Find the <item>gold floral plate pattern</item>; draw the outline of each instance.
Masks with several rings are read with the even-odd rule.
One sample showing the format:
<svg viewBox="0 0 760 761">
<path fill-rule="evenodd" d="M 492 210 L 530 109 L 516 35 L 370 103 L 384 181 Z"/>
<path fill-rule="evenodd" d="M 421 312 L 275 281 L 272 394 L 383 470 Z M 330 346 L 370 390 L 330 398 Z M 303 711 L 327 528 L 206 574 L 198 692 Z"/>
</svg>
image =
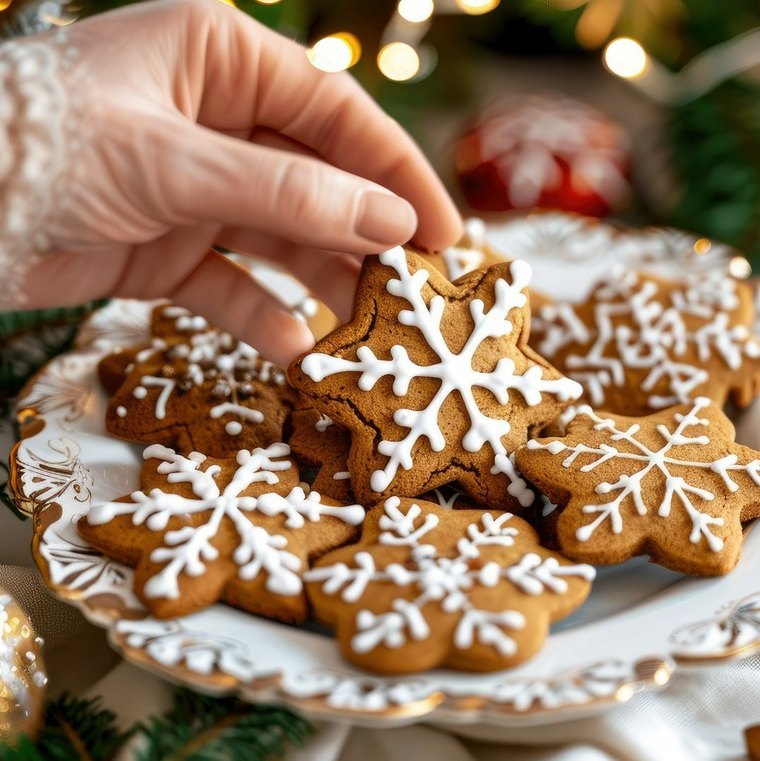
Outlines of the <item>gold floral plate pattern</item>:
<svg viewBox="0 0 760 761">
<path fill-rule="evenodd" d="M 22 438 L 12 453 L 10 488 L 20 508 L 34 520 L 33 555 L 49 587 L 58 597 L 77 606 L 89 620 L 107 629 L 112 644 L 129 660 L 174 681 L 212 693 L 236 693 L 246 699 L 282 702 L 315 718 L 336 718 L 362 725 L 396 725 L 422 720 L 451 724 L 488 724 L 493 729 L 557 722 L 591 715 L 648 691 L 666 687 L 675 668 L 718 663 L 760 651 L 760 585 L 752 564 L 760 554 L 760 531 L 748 531 L 742 560 L 736 570 L 721 579 L 688 579 L 638 559 L 618 566 L 601 569 L 589 600 L 580 610 L 554 627 L 543 652 L 519 668 L 497 673 L 473 674 L 439 670 L 405 678 L 371 676 L 343 662 L 332 638 L 315 627 L 287 627 L 220 604 L 181 619 L 162 621 L 149 617 L 131 590 L 132 570 L 100 555 L 77 535 L 76 521 L 95 500 L 113 499 L 137 487 L 141 448 L 109 437 L 103 427 L 106 397 L 97 384 L 96 367 L 100 358 L 118 347 L 141 342 L 146 338 L 151 305 L 120 299 L 94 314 L 83 326 L 74 350 L 53 360 L 23 391 L 16 407 Z M 577 250 L 585 250 L 577 235 L 601 236 L 598 222 L 586 223 L 567 215 L 553 215 L 554 232 L 565 220 L 564 241 L 552 256 L 578 258 Z M 515 243 L 518 234 L 531 241 L 523 219 L 490 229 L 496 244 L 532 258 Z M 760 430 L 760 425 L 747 425 L 753 415 L 760 419 L 760 405 L 746 412 L 740 430 Z M 715 254 L 709 266 L 726 267 L 731 254 Z M 694 254 L 694 238 L 681 237 L 687 248 Z M 579 263 L 576 278 L 585 278 L 583 262 Z M 678 234 L 663 230 L 670 242 Z M 551 281 L 541 285 L 551 293 Z"/>
</svg>

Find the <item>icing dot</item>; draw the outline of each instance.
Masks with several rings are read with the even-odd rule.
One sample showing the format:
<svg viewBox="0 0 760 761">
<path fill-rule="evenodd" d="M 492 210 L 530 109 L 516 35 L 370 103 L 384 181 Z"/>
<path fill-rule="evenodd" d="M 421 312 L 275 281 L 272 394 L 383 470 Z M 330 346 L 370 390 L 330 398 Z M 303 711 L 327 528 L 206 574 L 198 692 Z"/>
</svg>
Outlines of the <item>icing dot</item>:
<svg viewBox="0 0 760 761">
<path fill-rule="evenodd" d="M 137 399 L 144 399 L 147 395 L 147 389 L 143 386 L 136 386 L 133 391 L 133 396 Z"/>
<path fill-rule="evenodd" d="M 229 421 L 225 426 L 225 430 L 227 434 L 234 436 L 239 435 L 242 431 L 242 426 L 240 422 L 236 421 Z"/>
<path fill-rule="evenodd" d="M 122 406 L 118 406 L 116 409 L 116 415 L 122 418 L 127 415 L 127 411 L 126 407 Z"/>
</svg>

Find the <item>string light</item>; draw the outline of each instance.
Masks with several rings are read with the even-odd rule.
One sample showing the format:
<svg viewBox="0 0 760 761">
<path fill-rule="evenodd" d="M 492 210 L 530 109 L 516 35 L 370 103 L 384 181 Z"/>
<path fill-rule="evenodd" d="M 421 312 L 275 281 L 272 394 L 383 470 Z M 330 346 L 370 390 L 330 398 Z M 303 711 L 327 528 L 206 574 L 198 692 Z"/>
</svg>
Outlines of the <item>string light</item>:
<svg viewBox="0 0 760 761">
<path fill-rule="evenodd" d="M 348 69 L 358 61 L 361 55 L 361 46 L 358 39 L 352 34 L 345 32 L 340 32 L 320 39 L 310 48 L 306 52 L 309 59 L 314 66 L 322 71 L 334 73 Z"/>
<path fill-rule="evenodd" d="M 414 23 L 422 23 L 431 17 L 434 11 L 434 5 L 433 0 L 400 0 L 397 9 L 399 15 L 407 21 Z"/>
<path fill-rule="evenodd" d="M 402 42 L 392 42 L 382 47 L 377 56 L 378 67 L 384 76 L 394 81 L 406 81 L 413 78 L 418 72 L 420 68 L 420 59 L 416 50 L 411 46 Z"/>
<path fill-rule="evenodd" d="M 470 15 L 479 15 L 487 13 L 495 9 L 499 4 L 501 0 L 456 0 L 457 4 L 462 11 Z"/>
<path fill-rule="evenodd" d="M 752 273 L 752 268 L 748 260 L 742 256 L 735 256 L 730 261 L 728 266 L 729 274 L 735 278 L 740 279 L 747 279 Z"/>
<path fill-rule="evenodd" d="M 280 2 L 280 0 L 257 0 L 258 3 L 264 5 L 274 5 Z M 228 0 L 222 0 L 226 2 Z M 234 5 L 234 2 L 230 3 Z"/>
<path fill-rule="evenodd" d="M 605 65 L 613 74 L 626 79 L 637 79 L 646 73 L 650 66 L 650 59 L 643 47 L 635 40 L 623 37 L 611 41 L 606 47 L 603 53 L 603 60 Z"/>
</svg>

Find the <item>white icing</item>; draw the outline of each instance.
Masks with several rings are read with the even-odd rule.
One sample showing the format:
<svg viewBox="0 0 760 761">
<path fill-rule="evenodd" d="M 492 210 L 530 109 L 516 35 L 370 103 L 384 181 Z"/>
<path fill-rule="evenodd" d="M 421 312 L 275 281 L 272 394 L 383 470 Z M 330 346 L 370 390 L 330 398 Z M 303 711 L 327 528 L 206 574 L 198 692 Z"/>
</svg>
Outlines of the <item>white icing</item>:
<svg viewBox="0 0 760 761">
<path fill-rule="evenodd" d="M 151 376 L 143 376 L 140 380 L 142 387 L 148 387 L 159 388 L 160 390 L 155 402 L 155 417 L 160 420 L 165 419 L 167 412 L 166 405 L 176 385 L 176 381 L 170 378 Z M 135 387 L 135 395 L 137 398 L 144 398 L 147 392 L 139 397 L 137 395 L 137 389 L 141 387 Z"/>
<path fill-rule="evenodd" d="M 122 418 L 126 416 L 127 415 L 127 411 L 126 407 L 119 405 L 121 406 L 117 406 L 116 411 L 117 416 Z"/>
<path fill-rule="evenodd" d="M 478 609 L 470 599 L 470 593 L 477 585 L 492 589 L 505 580 L 521 591 L 534 596 L 541 594 L 561 595 L 568 591 L 567 577 L 578 577 L 589 581 L 594 578 L 594 569 L 587 565 L 562 565 L 553 557 L 544 558 L 533 552 L 524 554 L 518 561 L 505 567 L 494 561 L 483 562 L 481 551 L 486 546 L 513 547 L 520 530 L 510 523 L 513 517 L 510 513 L 501 513 L 495 517 L 485 511 L 478 523 L 471 523 L 457 542 L 457 557 L 440 557 L 436 545 L 423 543 L 424 538 L 439 525 L 438 515 L 424 512 L 415 502 L 404 512 L 397 497 L 387 499 L 378 525 L 382 530 L 377 541 L 382 544 L 409 548 L 408 561 L 378 568 L 371 553 L 364 550 L 355 553 L 353 567 L 342 563 L 314 568 L 305 574 L 306 581 L 321 582 L 323 592 L 328 595 L 339 595 L 344 602 L 358 605 L 366 595 L 369 601 L 372 597 L 370 586 L 373 582 L 394 585 L 404 590 L 404 596 L 393 599 L 388 612 L 376 613 L 360 607 L 355 617 L 356 631 L 350 646 L 356 653 L 366 653 L 381 645 L 391 648 L 401 648 L 410 640 L 426 640 L 432 632 L 425 615 L 425 607 L 434 602 L 446 613 L 457 613 L 459 617 L 453 636 L 453 644 L 457 649 L 468 650 L 477 642 L 492 647 L 503 656 L 514 655 L 517 645 L 507 631 L 523 629 L 527 623 L 523 614 L 516 610 L 487 611 Z"/>
<path fill-rule="evenodd" d="M 575 415 L 583 415 L 594 421 L 594 430 L 608 432 L 609 442 L 592 447 L 582 443 L 570 446 L 557 439 L 546 444 L 537 440 L 528 441 L 527 448 L 534 450 L 545 450 L 554 455 L 563 454 L 562 466 L 569 469 L 578 457 L 594 457 L 579 469 L 585 473 L 610 460 L 633 463 L 639 469 L 630 474 L 628 465 L 615 483 L 603 482 L 594 488 L 597 494 L 616 494 L 615 499 L 601 504 L 586 504 L 581 509 L 582 513 L 597 516 L 592 522 L 578 528 L 576 534 L 578 541 L 589 541 L 599 527 L 607 522 L 613 534 L 623 534 L 625 521 L 621 508 L 628 503 L 640 517 L 655 509 L 658 516 L 668 518 L 675 504 L 679 504 L 691 521 L 690 543 L 699 544 L 703 539 L 711 552 L 720 552 L 725 544 L 710 528 L 725 526 L 724 518 L 710 515 L 705 509 L 718 496 L 717 489 L 712 491 L 689 483 L 687 472 L 717 474 L 725 491 L 722 497 L 740 490 L 734 476 L 744 474 L 750 478 L 753 488 L 760 486 L 760 459 L 741 464 L 736 454 L 730 453 L 716 461 L 699 461 L 678 458 L 679 448 L 685 446 L 706 446 L 710 444 L 708 419 L 699 417 L 699 412 L 713 403 L 705 397 L 698 397 L 687 414 L 675 413 L 672 431 L 662 424 L 655 428 L 664 441 L 659 450 L 651 450 L 636 438 L 641 426 L 635 423 L 625 430 L 619 429 L 613 420 L 599 416 L 587 406 L 578 407 Z M 664 478 L 665 492 L 659 504 L 653 504 L 644 482 L 649 473 L 655 473 Z"/>
<path fill-rule="evenodd" d="M 275 595 L 296 595 L 302 591 L 301 560 L 287 549 L 287 537 L 269 532 L 251 520 L 256 511 L 268 516 L 283 515 L 287 529 L 297 530 L 326 516 L 357 526 L 364 518 L 364 509 L 357 505 L 342 507 L 322 504 L 319 494 L 312 492 L 307 496 L 301 487 L 295 487 L 286 497 L 268 492 L 257 497 L 244 496 L 243 492 L 255 483 L 276 484 L 279 480 L 278 473 L 291 468 L 292 462 L 282 459 L 289 454 L 289 446 L 277 443 L 264 449 L 242 450 L 237 453 L 237 470 L 227 485 L 222 488 L 217 480 L 221 470 L 217 464 L 200 470 L 207 457 L 195 451 L 186 457 L 160 445 L 152 445 L 144 450 L 144 460 L 158 460 L 157 473 L 166 476 L 168 484 L 187 483 L 194 496 L 186 497 L 160 488 L 132 493 L 130 502 L 107 502 L 93 504 L 86 518 L 91 525 L 104 525 L 120 515 L 130 515 L 133 525 L 144 525 L 151 531 L 164 532 L 163 545 L 152 552 L 150 560 L 164 567 L 146 583 L 144 590 L 147 597 L 177 599 L 180 593 L 179 580 L 182 575 L 197 577 L 206 572 L 207 563 L 218 559 L 219 552 L 213 542 L 224 519 L 231 521 L 238 535 L 238 544 L 232 555 L 241 579 L 250 581 L 262 573 L 266 574 L 265 587 Z M 203 522 L 166 531 L 171 518 L 203 514 Z"/>
<path fill-rule="evenodd" d="M 333 480 L 346 480 L 350 479 L 350 472 L 346 471 L 338 471 L 333 476 Z"/>
<path fill-rule="evenodd" d="M 154 404 L 154 414 L 157 419 L 165 419 L 168 406 L 176 393 L 185 393 L 188 383 L 192 388 L 210 384 L 212 394 L 216 391 L 226 400 L 210 407 L 209 415 L 213 420 L 229 414 L 237 419 L 226 422 L 225 431 L 235 437 L 243 432 L 244 424 L 257 424 L 264 421 L 264 414 L 252 406 L 244 392 L 245 386 L 253 380 L 284 386 L 285 376 L 281 369 L 260 357 L 255 349 L 208 325 L 205 319 L 176 306 L 163 307 L 162 315 L 174 321 L 176 329 L 189 334 L 182 343 L 169 347 L 162 339 L 154 338 L 152 345 L 138 354 L 136 360 L 142 363 L 162 351 L 177 371 L 177 375 L 170 378 L 147 376 L 140 379 L 141 384 L 133 390 L 133 396 L 139 400 L 145 399 L 149 393 L 146 386 L 161 389 Z M 175 365 L 179 359 L 187 366 L 183 373 Z M 254 389 L 248 389 L 248 395 L 252 396 Z"/>
<path fill-rule="evenodd" d="M 426 439 L 433 452 L 441 452 L 447 444 L 438 421 L 443 404 L 451 394 L 458 394 L 465 404 L 471 427 L 461 440 L 461 445 L 467 452 L 479 452 L 487 443 L 494 454 L 493 474 L 502 473 L 511 481 L 509 491 L 524 507 L 532 503 L 535 495 L 517 473 L 502 440 L 511 430 L 508 420 L 489 417 L 480 409 L 474 393 L 475 388 L 487 389 L 501 405 L 509 405 L 511 391 L 518 392 L 529 406 L 538 405 L 547 393 L 563 401 L 577 398 L 582 391 L 578 384 L 566 378 L 543 379 L 543 367 L 532 365 L 521 375 L 516 374 L 514 361 L 503 356 L 490 373 L 478 372 L 473 369 L 473 357 L 486 340 L 509 335 L 513 327 L 508 317 L 512 309 L 523 309 L 527 300 L 524 290 L 530 281 L 530 266 L 518 260 L 511 264 L 512 284 L 501 278 L 494 282 L 494 304 L 487 312 L 481 299 L 473 299 L 469 308 L 475 326 L 460 353 L 451 352 L 440 327 L 446 306 L 445 298 L 436 294 L 427 305 L 421 293 L 430 273 L 425 268 L 410 274 L 404 249 L 398 247 L 380 255 L 381 262 L 397 271 L 398 279 L 390 278 L 386 285 L 388 292 L 409 302 L 411 309 L 399 311 L 398 322 L 417 328 L 438 358 L 438 362 L 428 365 L 418 365 L 409 356 L 404 346 L 396 345 L 390 348 L 390 359 L 379 359 L 368 345 L 362 345 L 356 350 L 357 360 L 351 360 L 318 353 L 307 355 L 302 361 L 300 369 L 315 382 L 339 373 L 359 373 L 357 384 L 361 391 L 370 391 L 381 377 L 392 376 L 394 395 L 401 397 L 406 395 L 413 380 L 417 378 L 432 378 L 440 380 L 440 385 L 427 407 L 421 410 L 403 409 L 396 410 L 394 420 L 401 427 L 409 429 L 409 433 L 400 441 L 383 440 L 378 444 L 377 451 L 388 458 L 386 466 L 371 475 L 371 488 L 377 492 L 385 491 L 391 484 L 400 466 L 407 471 L 413 467 L 413 451 L 421 439 Z"/>
<path fill-rule="evenodd" d="M 316 430 L 321 433 L 325 432 L 328 427 L 334 424 L 334 422 L 331 418 L 324 414 L 320 414 L 319 419 L 316 421 L 315 426 Z"/>
<path fill-rule="evenodd" d="M 464 224 L 465 232 L 465 244 L 451 247 L 443 252 L 443 257 L 446 264 L 448 278 L 454 281 L 466 274 L 480 268 L 484 261 L 485 257 L 483 250 L 486 238 L 486 227 L 484 221 L 478 218 L 471 218 L 466 220 Z"/>
<path fill-rule="evenodd" d="M 258 410 L 254 409 L 230 402 L 224 402 L 211 408 L 208 415 L 213 419 L 217 419 L 227 414 L 232 414 L 237 416 L 246 421 L 255 422 L 263 422 L 265 416 Z M 238 423 L 239 428 L 238 433 L 243 429 Z"/>
<path fill-rule="evenodd" d="M 605 405 L 607 388 L 626 386 L 626 369 L 647 371 L 640 390 L 648 394 L 647 403 L 653 410 L 690 402 L 700 386 L 709 379 L 704 365 L 714 358 L 720 359 L 729 370 L 740 370 L 745 358 L 760 358 L 760 341 L 743 325 L 731 325 L 732 311 L 739 305 L 736 280 L 717 274 L 691 275 L 681 286 L 670 291 L 667 304 L 662 304 L 656 283 L 635 272 L 616 272 L 606 285 L 598 289 L 593 297 L 593 325 L 587 325 L 579 315 L 578 308 L 568 303 L 550 304 L 541 308 L 532 323 L 539 353 L 551 360 L 560 351 L 572 347 L 565 361 L 568 374 L 583 385 L 593 406 Z M 666 393 L 650 393 L 665 380 Z M 687 328 L 687 318 L 692 325 L 697 320 L 695 327 Z M 695 359 L 686 362 L 687 353 Z"/>
</svg>

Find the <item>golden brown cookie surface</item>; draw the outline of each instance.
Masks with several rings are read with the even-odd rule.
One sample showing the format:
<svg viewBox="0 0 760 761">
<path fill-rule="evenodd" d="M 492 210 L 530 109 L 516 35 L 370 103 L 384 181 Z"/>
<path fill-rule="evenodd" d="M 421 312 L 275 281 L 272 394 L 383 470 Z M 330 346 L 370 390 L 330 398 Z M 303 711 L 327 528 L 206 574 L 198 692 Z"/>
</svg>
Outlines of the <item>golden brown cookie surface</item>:
<svg viewBox="0 0 760 761">
<path fill-rule="evenodd" d="M 595 571 L 588 565 L 575 565 L 539 546 L 536 533 L 526 522 L 510 514 L 475 510 L 450 510 L 425 501 L 393 497 L 369 510 L 359 543 L 326 554 L 306 575 L 308 592 L 316 617 L 335 629 L 343 657 L 363 668 L 382 673 L 410 673 L 440 667 L 477 671 L 491 671 L 514 666 L 535 654 L 543 644 L 550 623 L 568 615 L 585 600 Z"/>
<path fill-rule="evenodd" d="M 561 411 L 563 404 L 579 395 L 581 387 L 565 378 L 527 346 L 529 315 L 526 292 L 531 270 L 524 262 L 506 263 L 466 275 L 453 285 L 415 253 L 398 248 L 365 260 L 352 321 L 318 343 L 314 350 L 292 365 L 288 374 L 294 386 L 311 398 L 317 409 L 348 428 L 353 435 L 349 465 L 355 494 L 367 503 L 391 495 L 415 495 L 456 480 L 479 502 L 500 508 L 524 509 L 533 503 L 534 495 L 514 469 L 509 455 L 528 438 L 528 430 L 542 425 Z"/>
<path fill-rule="evenodd" d="M 741 522 L 760 515 L 760 453 L 735 443 L 733 426 L 716 404 L 701 396 L 693 402 L 637 418 L 595 412 L 588 406 L 579 407 L 564 436 L 533 440 L 516 452 L 516 465 L 558 508 L 546 517 L 562 552 L 573 559 L 594 563 L 617 563 L 639 554 L 649 554 L 654 561 L 673 570 L 700 575 L 721 575 L 733 569 L 743 545 Z"/>
<path fill-rule="evenodd" d="M 296 398 L 288 387 L 283 371 L 261 358 L 254 349 L 220 330 L 209 326 L 204 319 L 172 305 L 156 308 L 153 318 L 153 339 L 149 345 L 108 357 L 101 361 L 99 373 L 106 387 L 113 387 L 120 371 L 125 377 L 115 391 L 106 411 L 106 427 L 109 433 L 128 440 L 149 443 L 159 443 L 188 452 L 195 450 L 222 457 L 242 449 L 263 446 L 282 440 L 282 428 Z"/>
<path fill-rule="evenodd" d="M 341 502 L 350 502 L 354 500 L 351 485 L 348 461 L 351 442 L 350 433 L 327 416 L 318 412 L 311 406 L 295 410 L 291 417 L 292 433 L 288 442 L 292 452 L 301 463 L 318 468 L 317 474 L 311 486 L 317 492 Z"/>
<path fill-rule="evenodd" d="M 750 285 L 723 275 L 699 274 L 681 283 L 630 270 L 596 287 L 585 302 L 579 304 L 535 302 L 530 343 L 537 351 L 583 385 L 586 398 L 593 407 L 627 415 L 641 415 L 676 404 L 686 403 L 701 395 L 710 397 L 721 405 L 731 393 L 739 406 L 749 405 L 760 387 L 760 340 L 750 332 L 754 311 Z"/>
<path fill-rule="evenodd" d="M 214 460 L 196 452 L 183 456 L 158 444 L 145 449 L 140 489 L 116 501 L 94 504 L 78 525 L 79 533 L 98 550 L 135 568 L 135 592 L 152 614 L 162 619 L 187 614 L 222 600 L 259 615 L 290 622 L 306 620 L 307 606 L 301 578 L 309 560 L 353 538 L 365 515 L 360 505 L 338 506 L 334 501 L 300 488 L 298 469 L 287 457 L 289 450 L 285 444 L 274 444 L 265 449 L 239 451 L 234 459 Z"/>
</svg>

